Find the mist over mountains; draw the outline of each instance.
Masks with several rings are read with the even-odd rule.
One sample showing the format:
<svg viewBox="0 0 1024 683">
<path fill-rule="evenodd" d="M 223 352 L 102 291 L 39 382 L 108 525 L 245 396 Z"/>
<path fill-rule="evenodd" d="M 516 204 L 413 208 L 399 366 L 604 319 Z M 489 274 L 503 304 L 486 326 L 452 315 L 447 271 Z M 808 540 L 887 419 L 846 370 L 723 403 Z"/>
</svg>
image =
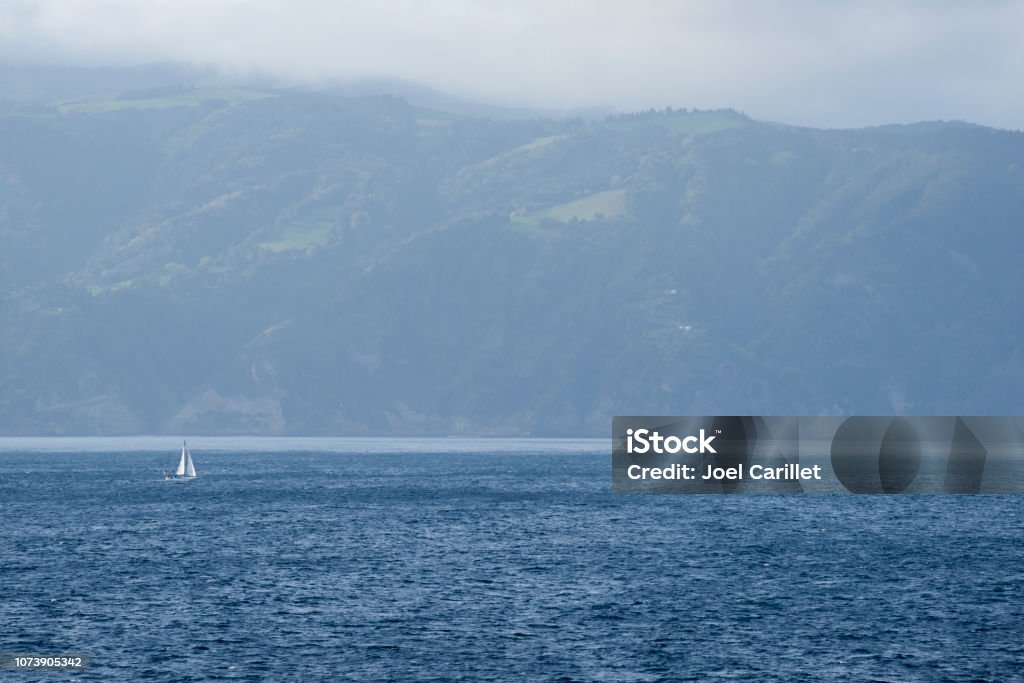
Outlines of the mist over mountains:
<svg viewBox="0 0 1024 683">
<path fill-rule="evenodd" d="M 491 110 L 439 99 L 288 90 L 215 81 L 182 83 L 180 76 L 105 82 L 44 77 L 25 68 L 0 74 L 5 90 L 0 117 L 0 434 L 194 433 L 436 435 L 605 435 L 615 414 L 1018 414 L 1024 381 L 1024 268 L 1024 134 L 961 123 L 927 123 L 853 130 L 820 130 L 756 121 L 734 111 L 665 110 L 626 115 L 557 117 Z"/>
</svg>

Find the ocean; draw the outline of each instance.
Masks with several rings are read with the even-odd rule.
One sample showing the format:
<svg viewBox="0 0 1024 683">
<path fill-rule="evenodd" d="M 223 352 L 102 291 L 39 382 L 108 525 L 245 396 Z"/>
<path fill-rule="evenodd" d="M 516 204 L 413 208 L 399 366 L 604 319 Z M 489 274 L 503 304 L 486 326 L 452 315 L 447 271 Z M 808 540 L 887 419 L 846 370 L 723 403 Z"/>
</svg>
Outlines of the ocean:
<svg viewBox="0 0 1024 683">
<path fill-rule="evenodd" d="M 1024 521 L 1021 496 L 801 496 L 633 495 L 611 493 L 609 441 L 440 439 L 413 440 L 198 438 L 188 443 L 201 477 L 189 483 L 165 483 L 161 473 L 177 466 L 181 442 L 153 437 L 134 439 L 0 439 L 0 653 L 88 654 L 91 666 L 78 672 L 0 672 L 4 680 L 214 680 L 721 681 L 750 680 L 1008 681 L 1024 678 Z"/>
</svg>

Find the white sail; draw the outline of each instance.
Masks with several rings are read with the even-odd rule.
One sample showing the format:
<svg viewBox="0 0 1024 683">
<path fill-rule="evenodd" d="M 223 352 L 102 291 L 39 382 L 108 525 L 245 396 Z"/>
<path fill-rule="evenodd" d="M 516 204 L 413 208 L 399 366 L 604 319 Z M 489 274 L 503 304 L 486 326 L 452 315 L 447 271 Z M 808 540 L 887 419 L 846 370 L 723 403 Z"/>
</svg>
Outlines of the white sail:
<svg viewBox="0 0 1024 683">
<path fill-rule="evenodd" d="M 187 465 L 191 467 L 191 461 L 190 454 L 188 454 L 187 447 L 183 441 L 183 445 L 180 462 L 176 471 L 176 476 L 186 476 L 186 469 Z M 194 476 L 194 466 L 193 468 L 193 474 L 189 476 Z"/>
<path fill-rule="evenodd" d="M 195 468 L 189 452 L 186 445 L 185 450 L 185 477 L 195 477 L 197 476 Z"/>
<path fill-rule="evenodd" d="M 181 458 L 179 464 L 175 473 L 176 477 L 188 479 L 193 478 L 197 476 L 193 461 L 192 461 L 190 453 L 187 447 L 187 443 L 183 442 Z"/>
</svg>

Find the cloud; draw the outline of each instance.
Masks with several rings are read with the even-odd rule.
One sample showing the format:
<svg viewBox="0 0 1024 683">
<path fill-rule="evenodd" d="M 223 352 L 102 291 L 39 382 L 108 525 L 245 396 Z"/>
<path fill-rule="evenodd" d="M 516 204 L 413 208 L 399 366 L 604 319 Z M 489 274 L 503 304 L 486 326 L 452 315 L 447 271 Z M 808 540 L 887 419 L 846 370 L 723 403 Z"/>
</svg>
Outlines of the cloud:
<svg viewBox="0 0 1024 683">
<path fill-rule="evenodd" d="M 684 3 L 673 0 L 520 0 L 514 3 L 482 0 L 410 0 L 333 2 L 329 0 L 93 0 L 17 0 L 0 5 L 0 59 L 96 64 L 180 61 L 215 65 L 230 70 L 257 71 L 296 81 L 386 77 L 411 80 L 456 94 L 509 104 L 546 107 L 613 106 L 626 110 L 652 107 L 736 107 L 756 117 L 821 126 L 840 126 L 929 119 L 963 119 L 1010 128 L 1024 128 L 1024 44 L 1018 33 L 1024 22 L 1024 2 L 859 2 L 698 0 Z"/>
</svg>

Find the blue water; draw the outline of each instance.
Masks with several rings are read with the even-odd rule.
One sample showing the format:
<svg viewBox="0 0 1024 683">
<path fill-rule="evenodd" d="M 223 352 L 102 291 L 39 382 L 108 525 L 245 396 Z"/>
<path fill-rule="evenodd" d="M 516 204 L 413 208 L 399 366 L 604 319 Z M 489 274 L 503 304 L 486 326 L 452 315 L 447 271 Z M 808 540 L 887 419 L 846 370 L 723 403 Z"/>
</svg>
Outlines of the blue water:
<svg viewBox="0 0 1024 683">
<path fill-rule="evenodd" d="M 1020 680 L 1024 674 L 1024 498 L 1011 496 L 631 496 L 610 494 L 610 455 L 604 442 L 206 440 L 191 447 L 202 478 L 187 484 L 165 484 L 159 474 L 177 463 L 173 440 L 0 441 L 0 652 L 89 654 L 93 666 L 75 674 L 3 672 L 0 677 L 22 680 L 514 680 L 658 681 L 663 680 Z"/>
</svg>

